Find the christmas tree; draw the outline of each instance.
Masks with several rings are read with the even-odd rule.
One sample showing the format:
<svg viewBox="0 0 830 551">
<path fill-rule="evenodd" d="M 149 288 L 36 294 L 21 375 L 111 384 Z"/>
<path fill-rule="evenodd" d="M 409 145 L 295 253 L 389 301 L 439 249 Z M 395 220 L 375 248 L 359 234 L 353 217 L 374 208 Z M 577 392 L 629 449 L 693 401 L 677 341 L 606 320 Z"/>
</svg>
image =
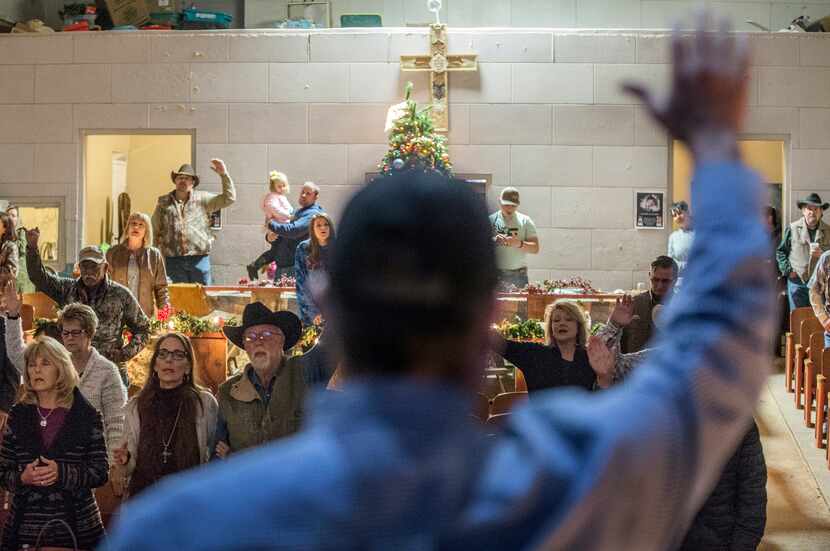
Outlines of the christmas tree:
<svg viewBox="0 0 830 551">
<path fill-rule="evenodd" d="M 436 171 L 447 177 L 451 175 L 451 168 L 445 137 L 435 133 L 433 123 L 429 114 L 430 106 L 419 111 L 415 101 L 411 99 L 412 83 L 408 82 L 405 89 L 405 101 L 390 108 L 387 118 L 387 132 L 389 132 L 389 144 L 390 148 L 379 167 L 383 175 L 390 175 L 398 171 L 411 169 L 428 171 Z"/>
</svg>

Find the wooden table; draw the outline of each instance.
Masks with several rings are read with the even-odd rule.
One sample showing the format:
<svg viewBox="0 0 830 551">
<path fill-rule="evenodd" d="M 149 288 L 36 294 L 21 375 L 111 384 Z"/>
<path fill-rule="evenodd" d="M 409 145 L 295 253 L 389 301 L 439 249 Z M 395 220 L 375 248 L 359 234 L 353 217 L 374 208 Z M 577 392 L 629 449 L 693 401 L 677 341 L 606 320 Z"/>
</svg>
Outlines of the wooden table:
<svg viewBox="0 0 830 551">
<path fill-rule="evenodd" d="M 251 297 L 250 302 L 261 302 L 273 310 L 287 309 L 282 298 L 283 293 L 295 293 L 295 287 L 256 286 L 246 285 L 214 285 L 204 287 L 205 293 L 228 291 L 251 293 Z"/>
<path fill-rule="evenodd" d="M 593 322 L 604 321 L 610 313 L 612 305 L 622 294 L 608 293 L 598 293 L 594 294 L 578 293 L 546 294 L 529 293 L 499 293 L 497 297 L 499 301 L 499 310 L 503 318 L 511 318 L 515 315 L 527 319 L 543 319 L 544 311 L 548 304 L 561 300 L 579 302 L 591 316 Z"/>
</svg>

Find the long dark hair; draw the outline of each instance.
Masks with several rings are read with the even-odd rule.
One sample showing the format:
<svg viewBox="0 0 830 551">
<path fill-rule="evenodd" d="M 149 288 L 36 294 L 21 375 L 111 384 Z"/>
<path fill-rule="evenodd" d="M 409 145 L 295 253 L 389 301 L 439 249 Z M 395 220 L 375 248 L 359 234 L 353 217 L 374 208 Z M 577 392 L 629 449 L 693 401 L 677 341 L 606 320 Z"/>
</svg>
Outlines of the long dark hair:
<svg viewBox="0 0 830 551">
<path fill-rule="evenodd" d="M 314 229 L 315 223 L 318 219 L 322 219 L 326 220 L 330 228 L 330 232 L 327 247 L 333 244 L 335 237 L 335 228 L 332 220 L 325 212 L 314 215 L 311 221 L 309 234 L 310 240 L 309 254 L 307 258 L 308 269 L 312 270 L 320 268 L 322 264 L 322 247 L 316 236 Z"/>
<path fill-rule="evenodd" d="M 201 409 L 200 388 L 194 382 L 193 373 L 196 363 L 196 356 L 190 339 L 181 333 L 170 332 L 159 337 L 155 344 L 144 384 L 137 398 L 140 413 L 146 408 L 151 407 L 153 399 L 161 389 L 159 379 L 155 368 L 162 343 L 170 338 L 176 339 L 183 346 L 190 368 L 190 373 L 185 375 L 184 380 L 181 386 L 185 397 L 193 399 L 185 400 L 182 412 L 186 420 L 190 416 L 195 422 L 195 410 L 192 405 L 197 403 Z"/>
<path fill-rule="evenodd" d="M 14 223 L 9 215 L 5 212 L 0 212 L 0 222 L 2 222 L 5 230 L 1 236 L 0 234 L 0 243 L 7 241 L 16 241 L 17 239 Z"/>
</svg>

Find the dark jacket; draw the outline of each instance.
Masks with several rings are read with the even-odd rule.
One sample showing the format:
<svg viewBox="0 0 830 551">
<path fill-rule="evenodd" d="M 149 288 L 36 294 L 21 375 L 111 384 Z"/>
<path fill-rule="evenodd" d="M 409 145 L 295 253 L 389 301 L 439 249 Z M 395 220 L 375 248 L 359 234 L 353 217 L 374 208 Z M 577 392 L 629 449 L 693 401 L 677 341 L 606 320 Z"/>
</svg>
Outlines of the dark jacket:
<svg viewBox="0 0 830 551">
<path fill-rule="evenodd" d="M 554 346 L 549 346 L 539 343 L 514 341 L 501 339 L 500 347 L 504 358 L 521 370 L 525 378 L 529 393 L 549 388 L 573 386 L 581 387 L 587 390 L 593 390 L 596 382 L 596 375 L 589 363 L 587 353 L 584 347 L 577 346 L 572 363 L 563 359 L 558 348 Z"/>
<path fill-rule="evenodd" d="M 0 451 L 0 484 L 13 494 L 10 514 L 3 529 L 1 549 L 5 551 L 16 551 L 25 544 L 33 547 L 46 519 L 62 519 L 71 527 L 81 549 L 93 549 L 103 535 L 103 527 L 99 511 L 92 490 L 105 484 L 108 479 L 108 461 L 101 416 L 76 389 L 72 406 L 61 429 L 51 447 L 46 449 L 41 438 L 38 413 L 35 405 L 19 403 L 12 408 Z M 41 455 L 58 463 L 58 481 L 49 487 L 37 487 L 21 484 L 21 474 L 27 464 L 33 462 Z M 64 529 L 56 527 L 47 531 L 43 545 L 72 548 L 71 539 Z"/>
<path fill-rule="evenodd" d="M 273 221 L 269 223 L 269 229 L 280 237 L 271 243 L 274 260 L 278 266 L 283 267 L 294 266 L 296 249 L 300 241 L 307 239 L 309 235 L 311 220 L 317 214 L 326 212 L 317 202 L 309 206 L 299 209 L 294 214 L 290 222 L 281 224 Z"/>
<path fill-rule="evenodd" d="M 20 382 L 20 377 L 16 369 L 7 355 L 6 351 L 5 336 L 5 327 L 6 321 L 5 317 L 0 316 L 0 411 L 8 413 L 11 409 L 14 403 Z"/>
<path fill-rule="evenodd" d="M 153 318 L 155 314 L 155 308 L 162 309 L 169 304 L 169 298 L 167 276 L 163 258 L 161 252 L 155 247 L 151 246 L 139 250 L 137 256 L 137 262 L 139 270 L 139 293 L 137 299 L 145 315 L 149 318 Z M 128 272 L 130 251 L 125 244 L 119 244 L 107 249 L 106 256 L 110 274 L 113 280 L 129 289 Z"/>
<path fill-rule="evenodd" d="M 126 362 L 143 349 L 147 341 L 151 323 L 128 288 L 110 280 L 108 275 L 104 283 L 105 289 L 91 301 L 82 282 L 76 279 L 57 276 L 46 271 L 43 266 L 38 251 L 29 247 L 27 251 L 27 265 L 30 278 L 38 290 L 46 294 L 62 307 L 74 302 L 84 303 L 94 309 L 98 317 L 99 324 L 92 342 L 93 346 L 105 357 L 115 363 Z M 128 329 L 132 335 L 130 342 L 124 345 L 123 330 Z"/>
<path fill-rule="evenodd" d="M 658 302 L 654 300 L 650 291 L 636 295 L 633 299 L 633 309 L 636 317 L 623 330 L 621 342 L 621 352 L 625 354 L 642 351 L 654 332 L 654 325 L 652 317 L 652 309 Z"/>
<path fill-rule="evenodd" d="M 766 491 L 767 473 L 763 451 L 757 426 L 753 420 L 751 427 L 733 455 L 728 461 L 716 486 L 696 516 L 681 546 L 679 551 L 755 551 L 765 531 L 767 496 Z"/>
</svg>

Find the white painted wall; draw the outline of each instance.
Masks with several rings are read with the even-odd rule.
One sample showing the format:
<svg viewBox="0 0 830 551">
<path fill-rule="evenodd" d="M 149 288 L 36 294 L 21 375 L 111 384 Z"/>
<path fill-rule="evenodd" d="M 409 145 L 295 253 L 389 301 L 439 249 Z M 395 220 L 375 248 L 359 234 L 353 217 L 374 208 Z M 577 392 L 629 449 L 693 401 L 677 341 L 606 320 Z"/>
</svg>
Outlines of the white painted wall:
<svg viewBox="0 0 830 551">
<path fill-rule="evenodd" d="M 427 51 L 426 30 L 385 29 L 371 32 L 321 31 L 316 33 L 247 31 L 162 34 L 73 33 L 61 36 L 0 36 L 0 196 L 55 195 L 67 197 L 68 257 L 75 256 L 80 239 L 79 134 L 83 128 L 195 128 L 197 165 L 206 189 L 219 189 L 218 180 L 208 167 L 210 157 L 224 157 L 239 187 L 238 202 L 228 211 L 213 254 L 217 281 L 229 282 L 245 275 L 243 266 L 263 249 L 259 204 L 268 168 L 282 169 L 297 183 L 310 178 L 322 186 L 321 204 L 336 214 L 387 150 L 382 128 L 388 104 L 399 101 L 405 81 L 414 76 L 419 98 L 424 98 L 427 76 L 398 71 L 399 54 Z M 642 280 L 650 261 L 665 250 L 668 232 L 632 230 L 633 189 L 669 189 L 669 151 L 666 137 L 650 123 L 640 105 L 618 92 L 619 80 L 629 76 L 664 86 L 668 57 L 666 35 L 652 32 L 580 32 L 482 29 L 451 31 L 450 52 L 471 51 L 480 54 L 480 72 L 451 77 L 451 155 L 457 171 L 493 173 L 492 201 L 505 185 L 521 189 L 524 208 L 540 226 L 542 253 L 532 258 L 532 279 L 583 274 L 603 288 L 629 287 Z M 830 191 L 830 35 L 751 35 L 755 52 L 747 135 L 783 137 L 788 140 L 790 199 L 810 191 Z"/>
</svg>

